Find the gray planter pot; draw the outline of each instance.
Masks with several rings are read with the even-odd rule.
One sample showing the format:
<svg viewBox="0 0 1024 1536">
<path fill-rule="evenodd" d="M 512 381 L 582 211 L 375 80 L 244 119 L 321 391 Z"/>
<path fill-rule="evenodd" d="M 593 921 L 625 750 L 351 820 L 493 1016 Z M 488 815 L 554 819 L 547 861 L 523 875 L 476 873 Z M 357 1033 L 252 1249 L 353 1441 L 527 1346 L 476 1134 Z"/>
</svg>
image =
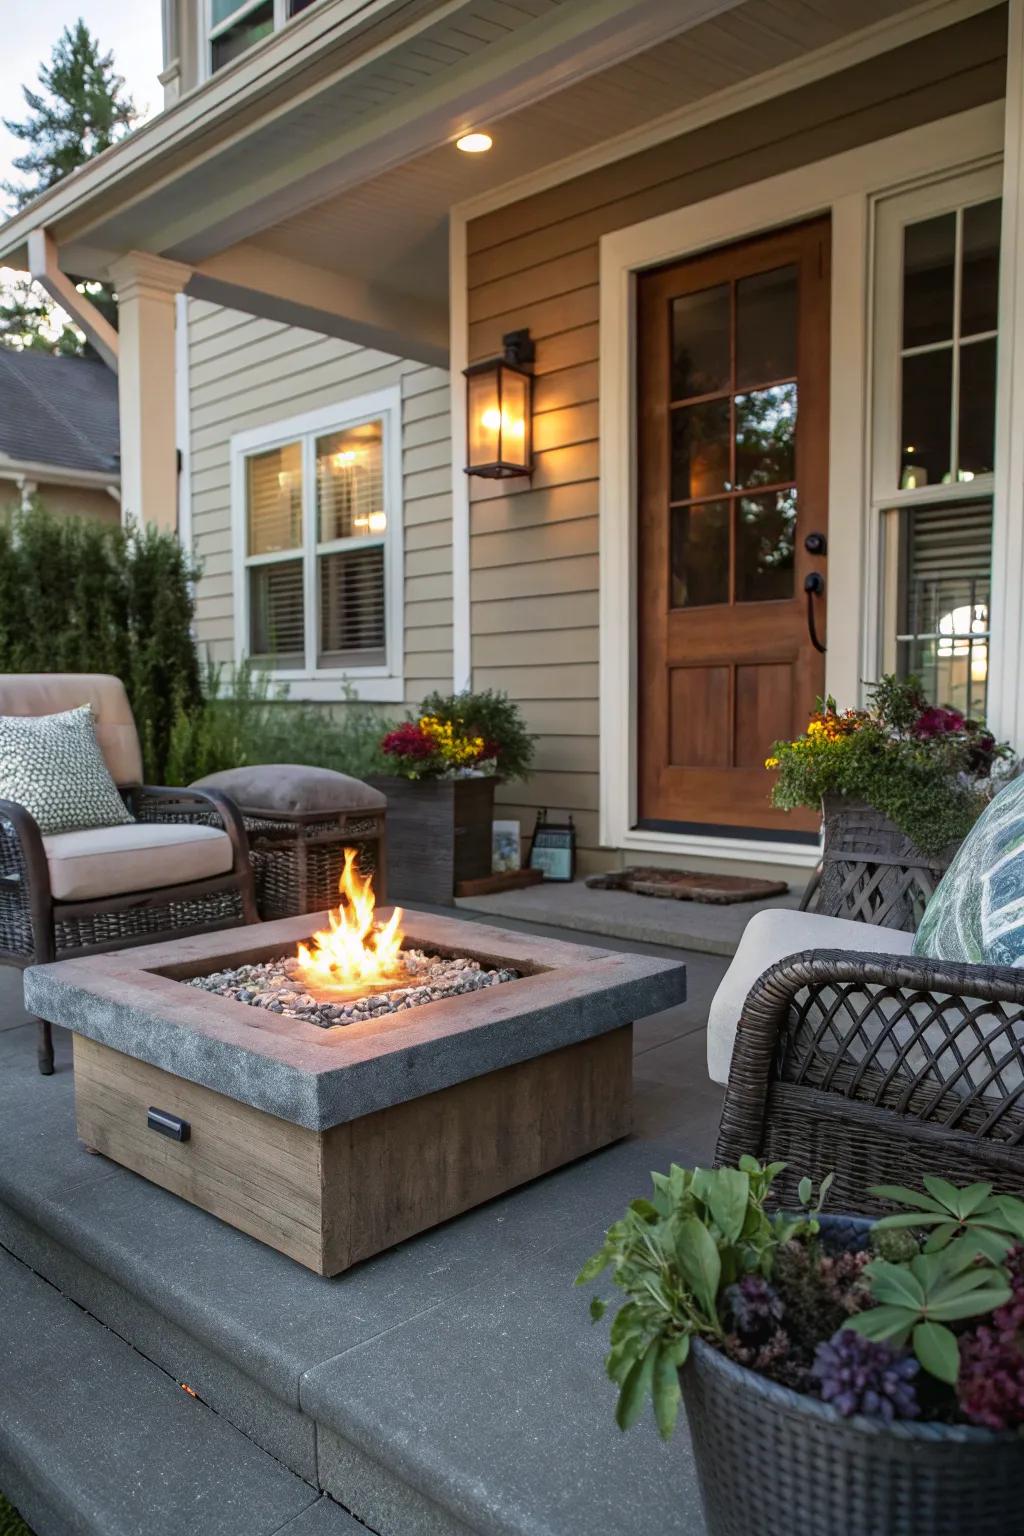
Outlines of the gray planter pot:
<svg viewBox="0 0 1024 1536">
<path fill-rule="evenodd" d="M 889 1426 L 863 1418 L 844 1419 L 828 1405 L 780 1386 L 732 1362 L 699 1340 L 681 1377 L 709 1536 L 910 1536 L 1020 1536 L 1024 1529 L 1024 1443 L 1019 1436 L 966 1427 L 902 1422 Z"/>
<path fill-rule="evenodd" d="M 822 871 L 815 909 L 820 914 L 869 922 L 874 925 L 912 932 L 918 927 L 925 907 L 957 849 L 953 845 L 938 854 L 925 855 L 884 815 L 869 805 L 840 796 L 825 796 L 823 803 L 823 848 Z"/>
<path fill-rule="evenodd" d="M 1023 1536 L 1024 1438 L 966 1426 L 900 1421 L 892 1424 L 857 1416 L 846 1418 L 820 1400 L 794 1392 L 731 1361 L 698 1339 L 680 1376 L 709 1536 L 975 1536 Z M 862 1247 L 869 1223 L 861 1219 L 824 1218 L 823 1239 L 833 1249 Z"/>
<path fill-rule="evenodd" d="M 386 836 L 389 900 L 445 905 L 453 902 L 456 885 L 465 880 L 481 879 L 491 872 L 495 777 L 446 780 L 413 780 L 388 776 L 370 781 L 387 796 Z"/>
</svg>

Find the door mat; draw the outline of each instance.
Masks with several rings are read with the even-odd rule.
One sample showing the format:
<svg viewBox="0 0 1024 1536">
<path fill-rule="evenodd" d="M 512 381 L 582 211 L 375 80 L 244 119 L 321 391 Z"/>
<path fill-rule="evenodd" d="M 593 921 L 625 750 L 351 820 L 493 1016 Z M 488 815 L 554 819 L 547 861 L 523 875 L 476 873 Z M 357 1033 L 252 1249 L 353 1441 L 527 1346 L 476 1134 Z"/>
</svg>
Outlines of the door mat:
<svg viewBox="0 0 1024 1536">
<path fill-rule="evenodd" d="M 622 870 L 589 877 L 584 883 L 590 889 L 623 890 L 646 896 L 714 904 L 730 904 L 760 900 L 788 893 L 789 887 L 786 882 L 738 876 L 730 876 L 692 871 L 640 866 L 633 866 Z"/>
</svg>

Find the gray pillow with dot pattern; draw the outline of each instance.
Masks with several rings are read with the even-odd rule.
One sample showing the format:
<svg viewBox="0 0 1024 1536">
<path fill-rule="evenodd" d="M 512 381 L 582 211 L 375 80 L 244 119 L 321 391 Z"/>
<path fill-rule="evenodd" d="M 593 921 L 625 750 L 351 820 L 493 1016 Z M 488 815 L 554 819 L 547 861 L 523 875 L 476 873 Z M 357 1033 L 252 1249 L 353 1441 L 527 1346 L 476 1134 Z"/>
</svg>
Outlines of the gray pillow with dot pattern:
<svg viewBox="0 0 1024 1536">
<path fill-rule="evenodd" d="M 128 824 L 133 821 L 109 771 L 96 737 L 92 707 L 88 703 L 70 711 L 44 716 L 0 716 L 0 798 L 15 801 L 27 809 L 43 833 Z"/>
</svg>

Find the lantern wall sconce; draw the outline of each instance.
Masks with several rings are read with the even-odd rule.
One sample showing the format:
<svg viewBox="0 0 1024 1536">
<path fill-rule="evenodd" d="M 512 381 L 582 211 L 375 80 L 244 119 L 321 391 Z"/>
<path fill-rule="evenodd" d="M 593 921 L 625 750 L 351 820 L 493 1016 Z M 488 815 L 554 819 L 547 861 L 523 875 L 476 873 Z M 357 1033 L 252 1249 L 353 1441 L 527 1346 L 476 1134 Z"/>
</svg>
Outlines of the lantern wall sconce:
<svg viewBox="0 0 1024 1536">
<path fill-rule="evenodd" d="M 467 391 L 468 461 L 465 474 L 497 479 L 531 475 L 532 466 L 532 408 L 534 344 L 527 329 L 507 333 L 503 338 L 503 353 L 501 357 L 473 365 L 466 369 Z"/>
</svg>

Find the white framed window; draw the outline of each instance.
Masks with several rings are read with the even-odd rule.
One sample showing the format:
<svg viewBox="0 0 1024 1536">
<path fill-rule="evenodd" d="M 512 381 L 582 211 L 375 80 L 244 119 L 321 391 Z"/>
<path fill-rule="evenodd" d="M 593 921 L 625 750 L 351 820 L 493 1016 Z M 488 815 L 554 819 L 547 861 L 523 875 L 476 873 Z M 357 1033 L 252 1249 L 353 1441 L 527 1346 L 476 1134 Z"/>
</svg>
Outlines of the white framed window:
<svg viewBox="0 0 1024 1536">
<path fill-rule="evenodd" d="M 237 660 L 248 659 L 288 685 L 295 698 L 339 698 L 339 683 L 347 680 L 361 698 L 393 702 L 402 699 L 402 619 L 401 392 L 397 387 L 236 435 L 231 441 L 231 485 L 234 568 L 235 647 Z"/>
<path fill-rule="evenodd" d="M 206 74 L 211 75 L 232 62 L 251 47 L 283 26 L 288 20 L 310 7 L 317 0 L 199 0 L 204 22 L 203 35 L 206 40 Z"/>
<path fill-rule="evenodd" d="M 885 198 L 875 206 L 874 343 L 871 492 L 880 559 L 879 670 L 919 675 L 929 696 L 976 719 L 985 717 L 989 663 L 992 529 L 995 477 L 996 369 L 1001 210 L 1001 166 L 995 163 Z"/>
</svg>

